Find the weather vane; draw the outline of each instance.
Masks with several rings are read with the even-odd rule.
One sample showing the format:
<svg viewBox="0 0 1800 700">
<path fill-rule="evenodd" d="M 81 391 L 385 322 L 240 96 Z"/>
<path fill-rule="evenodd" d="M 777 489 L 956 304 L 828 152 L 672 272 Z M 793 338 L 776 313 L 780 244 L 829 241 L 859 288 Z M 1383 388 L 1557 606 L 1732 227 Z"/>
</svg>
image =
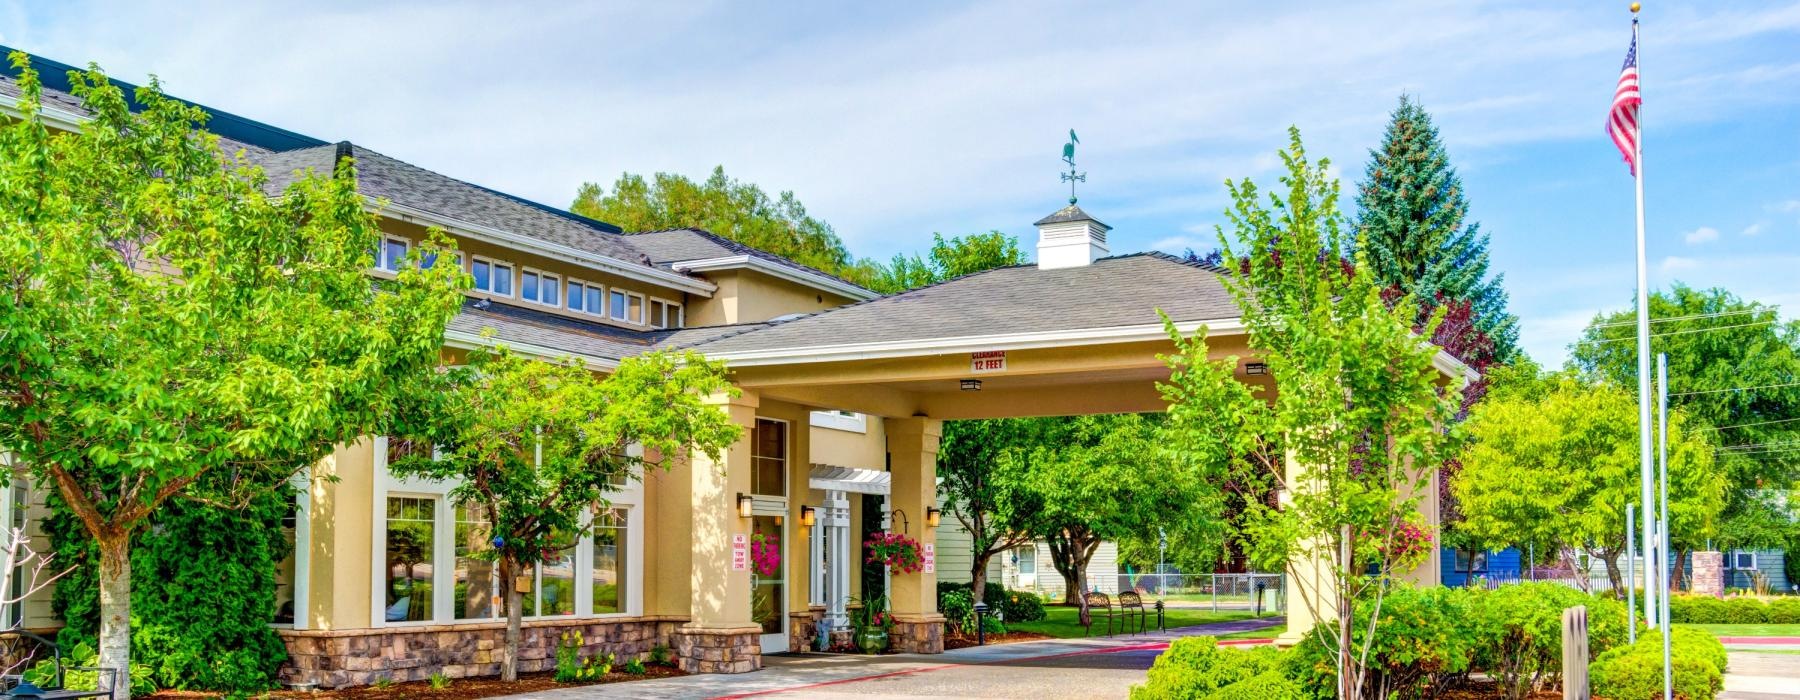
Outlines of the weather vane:
<svg viewBox="0 0 1800 700">
<path fill-rule="evenodd" d="M 1062 181 L 1070 183 L 1071 193 L 1069 200 L 1071 205 L 1076 204 L 1075 182 L 1086 182 L 1086 172 L 1077 172 L 1074 159 L 1075 153 L 1075 147 L 1080 142 L 1075 132 L 1072 128 L 1069 133 L 1069 140 L 1063 147 L 1063 159 L 1070 167 L 1070 171 L 1061 175 Z"/>
</svg>

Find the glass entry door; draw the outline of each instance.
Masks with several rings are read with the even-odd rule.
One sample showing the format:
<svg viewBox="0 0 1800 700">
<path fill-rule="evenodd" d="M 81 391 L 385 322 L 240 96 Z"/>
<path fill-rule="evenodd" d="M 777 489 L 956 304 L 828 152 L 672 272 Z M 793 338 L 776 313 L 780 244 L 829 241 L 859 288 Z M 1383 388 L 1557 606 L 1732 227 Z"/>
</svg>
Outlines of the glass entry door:
<svg viewBox="0 0 1800 700">
<path fill-rule="evenodd" d="M 764 653 L 780 653 L 788 651 L 786 583 L 787 562 L 786 538 L 780 516 L 759 516 L 752 518 L 752 532 L 750 546 L 750 565 L 752 580 L 752 620 L 762 627 L 761 645 Z"/>
</svg>

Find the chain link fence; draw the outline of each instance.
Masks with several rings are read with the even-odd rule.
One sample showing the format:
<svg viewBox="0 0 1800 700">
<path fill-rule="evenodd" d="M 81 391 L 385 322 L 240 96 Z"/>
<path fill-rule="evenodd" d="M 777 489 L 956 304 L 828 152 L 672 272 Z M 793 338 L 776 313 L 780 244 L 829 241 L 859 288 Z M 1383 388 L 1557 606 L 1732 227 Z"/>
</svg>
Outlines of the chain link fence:
<svg viewBox="0 0 1800 700">
<path fill-rule="evenodd" d="M 1261 614 L 1280 614 L 1286 611 L 1285 575 L 1261 573 L 1219 574 L 1192 574 L 1167 571 L 1136 574 L 1122 573 L 1117 577 L 1120 591 L 1135 590 L 1148 599 L 1161 600 L 1169 607 L 1201 608 L 1215 610 L 1248 610 Z"/>
</svg>

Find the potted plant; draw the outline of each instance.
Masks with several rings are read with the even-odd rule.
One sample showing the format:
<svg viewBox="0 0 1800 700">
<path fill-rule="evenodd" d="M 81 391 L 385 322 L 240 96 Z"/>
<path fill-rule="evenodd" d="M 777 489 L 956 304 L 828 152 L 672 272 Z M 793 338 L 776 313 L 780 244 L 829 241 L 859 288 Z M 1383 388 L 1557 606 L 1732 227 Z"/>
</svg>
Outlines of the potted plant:
<svg viewBox="0 0 1800 700">
<path fill-rule="evenodd" d="M 866 654 L 877 654 L 887 650 L 890 640 L 889 630 L 894 622 L 891 612 L 887 611 L 887 599 L 885 595 L 874 599 L 863 601 L 861 608 L 851 610 L 851 623 L 856 632 L 856 641 L 858 648 Z"/>
<path fill-rule="evenodd" d="M 922 549 L 918 541 L 903 534 L 890 532 L 874 532 L 869 535 L 865 542 L 867 553 L 865 564 L 882 564 L 897 572 L 914 573 L 921 571 L 923 567 Z"/>
</svg>

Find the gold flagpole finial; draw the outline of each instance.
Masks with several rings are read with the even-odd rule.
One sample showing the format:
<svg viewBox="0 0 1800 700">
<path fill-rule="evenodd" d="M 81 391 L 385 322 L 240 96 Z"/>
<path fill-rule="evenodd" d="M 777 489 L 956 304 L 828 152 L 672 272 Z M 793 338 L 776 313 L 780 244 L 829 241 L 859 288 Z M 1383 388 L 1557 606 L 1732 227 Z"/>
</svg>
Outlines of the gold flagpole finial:
<svg viewBox="0 0 1800 700">
<path fill-rule="evenodd" d="M 1641 9 L 1641 4 L 1637 2 L 1632 2 L 1629 7 L 1631 12 L 1634 14 L 1638 13 Z"/>
</svg>

